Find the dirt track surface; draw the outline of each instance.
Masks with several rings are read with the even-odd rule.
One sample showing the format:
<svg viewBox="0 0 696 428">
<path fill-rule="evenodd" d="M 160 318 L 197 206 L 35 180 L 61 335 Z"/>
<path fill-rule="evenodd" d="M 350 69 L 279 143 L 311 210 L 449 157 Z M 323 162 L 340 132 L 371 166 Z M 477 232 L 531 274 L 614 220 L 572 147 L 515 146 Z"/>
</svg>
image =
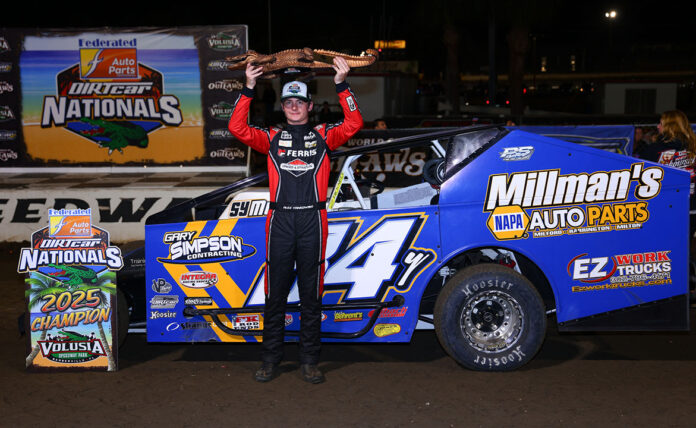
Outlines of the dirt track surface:
<svg viewBox="0 0 696 428">
<path fill-rule="evenodd" d="M 16 318 L 23 310 L 23 277 L 16 273 L 16 247 L 0 246 L 0 291 L 3 304 L 0 308 L 0 426 L 38 426 L 47 422 L 55 426 L 218 426 L 362 426 L 388 427 L 415 426 L 453 427 L 467 426 L 696 426 L 696 336 L 695 332 L 648 334 L 558 334 L 552 326 L 538 356 L 520 371 L 505 373 L 483 373 L 464 370 L 444 353 L 433 331 L 417 332 L 409 345 L 324 345 L 321 366 L 327 376 L 326 384 L 310 385 L 300 380 L 295 346 L 288 345 L 282 375 L 268 384 L 258 384 L 252 379 L 260 349 L 259 345 L 229 344 L 165 345 L 147 343 L 144 335 L 131 335 L 120 352 L 119 371 L 112 373 L 28 373 L 24 371 L 25 338 L 18 335 Z M 696 321 L 692 310 L 691 324 Z"/>
</svg>

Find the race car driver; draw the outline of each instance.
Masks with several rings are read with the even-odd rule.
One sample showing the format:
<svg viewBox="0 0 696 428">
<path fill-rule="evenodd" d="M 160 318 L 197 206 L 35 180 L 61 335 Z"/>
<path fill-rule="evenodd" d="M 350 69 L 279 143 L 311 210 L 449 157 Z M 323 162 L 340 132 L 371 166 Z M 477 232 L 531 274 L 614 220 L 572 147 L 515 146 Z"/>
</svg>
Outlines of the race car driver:
<svg viewBox="0 0 696 428">
<path fill-rule="evenodd" d="M 269 177 L 270 205 L 266 222 L 266 246 L 267 254 L 262 361 L 261 367 L 255 372 L 254 379 L 260 382 L 267 382 L 277 376 L 283 355 L 286 301 L 295 277 L 294 267 L 296 266 L 301 306 L 301 328 L 299 340 L 301 372 L 304 380 L 311 383 L 321 383 L 326 379 L 317 366 L 320 352 L 321 300 L 323 292 L 324 258 L 328 229 L 325 205 L 330 167 L 329 152 L 343 144 L 363 126 L 363 120 L 354 96 L 345 80 L 350 68 L 344 58 L 336 57 L 333 62 L 335 72 L 334 81 L 345 120 L 334 124 L 322 124 L 312 127 L 309 123 L 309 113 L 314 107 L 306 83 L 295 81 L 284 84 L 281 95 L 281 107 L 288 124 L 281 129 L 273 127 L 266 129 L 250 126 L 247 119 L 256 81 L 262 75 L 262 67 L 248 64 L 246 70 L 246 84 L 235 104 L 228 127 L 235 137 L 255 150 L 267 155 L 267 165 Z"/>
</svg>

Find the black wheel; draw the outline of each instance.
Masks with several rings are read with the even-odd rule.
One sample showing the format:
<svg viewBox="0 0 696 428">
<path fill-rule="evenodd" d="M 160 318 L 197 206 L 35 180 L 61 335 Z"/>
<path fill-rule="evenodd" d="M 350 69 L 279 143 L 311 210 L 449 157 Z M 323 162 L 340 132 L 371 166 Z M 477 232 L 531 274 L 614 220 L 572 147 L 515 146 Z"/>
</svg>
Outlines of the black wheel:
<svg viewBox="0 0 696 428">
<path fill-rule="evenodd" d="M 466 268 L 459 272 L 446 283 L 435 304 L 434 315 L 435 329 L 440 342 L 448 354 L 466 368 L 482 371 L 507 371 L 517 369 L 531 360 L 541 347 L 546 334 L 546 321 L 545 306 L 539 294 L 530 281 L 512 269 L 496 264 L 481 264 Z"/>
<path fill-rule="evenodd" d="M 117 290 L 117 315 L 118 343 L 118 347 L 122 348 L 125 343 L 128 332 L 129 324 L 129 312 L 128 303 L 124 293 L 120 290 Z"/>
</svg>

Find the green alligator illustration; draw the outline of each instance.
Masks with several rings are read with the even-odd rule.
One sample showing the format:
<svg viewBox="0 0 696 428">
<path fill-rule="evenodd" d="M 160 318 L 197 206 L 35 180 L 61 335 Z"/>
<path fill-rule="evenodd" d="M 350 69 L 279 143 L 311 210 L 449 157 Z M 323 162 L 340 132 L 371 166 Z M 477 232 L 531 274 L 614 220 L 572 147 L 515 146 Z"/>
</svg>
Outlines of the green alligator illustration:
<svg viewBox="0 0 696 428">
<path fill-rule="evenodd" d="M 83 284 L 93 284 L 97 283 L 97 273 L 91 269 L 81 266 L 69 266 L 61 264 L 49 264 L 49 266 L 56 269 L 60 269 L 60 271 L 48 274 L 52 276 L 66 276 L 70 279 L 66 281 L 61 281 L 62 283 L 67 285 L 69 290 L 78 287 Z"/>
<path fill-rule="evenodd" d="M 99 119 L 82 118 L 81 121 L 97 127 L 93 129 L 81 131 L 83 135 L 91 137 L 103 137 L 108 139 L 105 141 L 97 141 L 101 147 L 108 148 L 110 155 L 115 149 L 123 154 L 123 148 L 129 146 L 135 146 L 143 148 L 147 147 L 149 142 L 147 132 L 141 127 L 135 124 L 125 121 L 107 121 Z"/>
</svg>

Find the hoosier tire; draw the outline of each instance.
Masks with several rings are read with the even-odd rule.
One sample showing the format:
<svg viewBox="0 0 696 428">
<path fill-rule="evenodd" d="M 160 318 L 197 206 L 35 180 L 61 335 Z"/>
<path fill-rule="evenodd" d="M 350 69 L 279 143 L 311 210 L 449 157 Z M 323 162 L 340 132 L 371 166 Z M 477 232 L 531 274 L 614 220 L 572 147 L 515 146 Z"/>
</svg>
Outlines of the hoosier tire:
<svg viewBox="0 0 696 428">
<path fill-rule="evenodd" d="M 472 370 L 485 371 L 509 371 L 519 368 L 531 360 L 541 347 L 546 334 L 546 321 L 545 306 L 539 294 L 529 280 L 510 268 L 496 264 L 482 264 L 466 268 L 459 272 L 446 283 L 436 302 L 434 313 L 434 325 L 439 340 L 446 352 L 461 365 Z"/>
</svg>

